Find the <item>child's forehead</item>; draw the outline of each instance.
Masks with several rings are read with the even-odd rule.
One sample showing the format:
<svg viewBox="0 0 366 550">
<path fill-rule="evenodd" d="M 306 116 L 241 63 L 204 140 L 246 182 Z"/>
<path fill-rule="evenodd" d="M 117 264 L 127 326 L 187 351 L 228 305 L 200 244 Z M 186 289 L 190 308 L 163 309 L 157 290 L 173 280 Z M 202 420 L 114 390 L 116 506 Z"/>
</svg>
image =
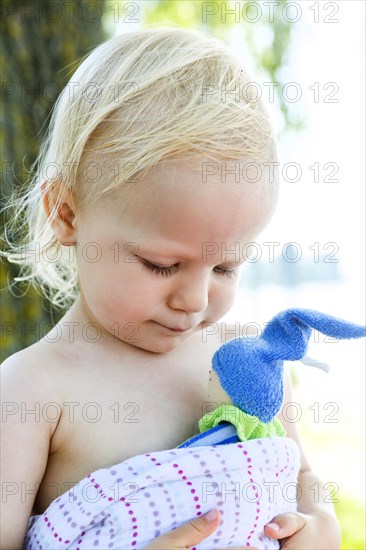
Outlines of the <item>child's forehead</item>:
<svg viewBox="0 0 366 550">
<path fill-rule="evenodd" d="M 240 238 L 251 238 L 261 230 L 271 215 L 274 205 L 272 194 L 265 190 L 266 186 L 261 182 L 252 183 L 235 181 L 235 175 L 222 181 L 220 174 L 211 180 L 202 178 L 202 165 L 205 161 L 198 159 L 190 161 L 169 161 L 149 171 L 139 180 L 133 183 L 127 194 L 122 208 L 112 201 L 111 205 L 116 213 L 116 229 L 121 235 L 128 232 L 128 238 L 133 239 L 148 235 L 153 238 L 170 235 L 174 241 L 195 242 L 218 240 L 234 241 Z M 108 220 L 112 219 L 109 213 Z"/>
<path fill-rule="evenodd" d="M 214 216 L 219 223 L 226 223 L 231 211 L 240 211 L 244 217 L 249 209 L 257 210 L 261 217 L 276 203 L 278 177 L 269 167 L 274 168 L 268 160 L 263 162 L 252 160 L 213 159 L 200 156 L 180 156 L 175 155 L 137 173 L 129 183 L 122 182 L 99 204 L 101 208 L 101 216 L 105 219 L 105 211 L 111 211 L 118 224 L 143 222 L 146 227 L 148 219 L 163 217 L 162 212 L 166 210 L 165 219 L 169 220 L 177 214 L 181 217 L 185 214 L 186 223 L 190 224 L 192 218 Z"/>
<path fill-rule="evenodd" d="M 277 165 L 275 161 L 255 159 L 241 160 L 234 159 L 216 160 L 202 157 L 196 158 L 178 158 L 165 159 L 143 174 L 139 181 L 142 187 L 144 183 L 158 185 L 159 189 L 163 183 L 162 189 L 168 188 L 188 187 L 192 184 L 194 191 L 226 190 L 229 184 L 236 184 L 237 190 L 242 193 L 245 191 L 255 193 L 263 190 L 263 185 L 266 189 L 275 188 L 278 182 L 277 171 Z"/>
</svg>

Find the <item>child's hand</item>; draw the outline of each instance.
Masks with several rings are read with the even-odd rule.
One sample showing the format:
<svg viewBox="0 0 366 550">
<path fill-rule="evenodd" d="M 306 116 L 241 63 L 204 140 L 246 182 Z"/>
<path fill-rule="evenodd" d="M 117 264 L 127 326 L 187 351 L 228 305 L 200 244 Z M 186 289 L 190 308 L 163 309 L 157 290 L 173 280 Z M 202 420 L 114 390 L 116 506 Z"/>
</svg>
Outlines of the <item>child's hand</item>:
<svg viewBox="0 0 366 550">
<path fill-rule="evenodd" d="M 275 517 L 271 522 L 265 526 L 265 534 L 272 539 L 280 539 L 281 549 L 292 550 L 310 549 L 315 550 L 340 550 L 341 534 L 339 525 L 334 517 L 326 513 L 316 512 L 312 514 L 294 513 L 282 514 Z M 275 523 L 280 527 L 277 531 L 272 527 Z"/>
<path fill-rule="evenodd" d="M 197 518 L 180 526 L 180 527 L 161 536 L 145 547 L 145 550 L 173 550 L 193 548 L 213 533 L 217 529 L 221 522 L 221 515 L 217 510 L 216 515 L 210 522 L 206 515 L 201 518 Z M 231 548 L 231 550 L 257 550 L 255 547 L 243 547 L 237 548 Z"/>
</svg>

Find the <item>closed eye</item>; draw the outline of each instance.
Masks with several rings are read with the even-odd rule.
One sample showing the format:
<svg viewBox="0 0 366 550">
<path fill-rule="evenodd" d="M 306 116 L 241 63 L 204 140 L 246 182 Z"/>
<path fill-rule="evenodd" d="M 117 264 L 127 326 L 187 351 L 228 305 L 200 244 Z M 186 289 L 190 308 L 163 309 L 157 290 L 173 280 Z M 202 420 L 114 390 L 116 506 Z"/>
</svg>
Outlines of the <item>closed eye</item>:
<svg viewBox="0 0 366 550">
<path fill-rule="evenodd" d="M 173 268 L 175 266 L 162 267 L 147 261 L 148 260 L 143 260 L 142 265 L 145 268 L 149 271 L 154 273 L 163 275 L 164 276 L 170 276 Z"/>
<path fill-rule="evenodd" d="M 228 270 L 221 268 L 217 267 L 213 269 L 217 269 L 216 273 L 227 276 L 229 278 L 237 277 L 238 271 L 237 269 L 232 270 Z"/>
<path fill-rule="evenodd" d="M 169 266 L 165 267 L 157 265 L 147 261 L 144 258 L 141 265 L 149 271 L 153 273 L 162 275 L 167 277 L 172 275 L 172 272 L 175 266 Z M 227 270 L 223 268 L 217 267 L 214 269 L 216 273 L 220 275 L 227 276 L 228 278 L 232 278 L 236 276 L 239 270 Z"/>
</svg>

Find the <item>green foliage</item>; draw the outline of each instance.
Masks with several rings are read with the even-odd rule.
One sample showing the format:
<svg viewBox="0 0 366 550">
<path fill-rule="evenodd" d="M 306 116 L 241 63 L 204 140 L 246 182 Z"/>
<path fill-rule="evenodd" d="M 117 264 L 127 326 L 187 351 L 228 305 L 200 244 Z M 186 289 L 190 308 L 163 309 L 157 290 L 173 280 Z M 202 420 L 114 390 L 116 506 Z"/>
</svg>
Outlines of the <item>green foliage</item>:
<svg viewBox="0 0 366 550">
<path fill-rule="evenodd" d="M 330 479 L 334 480 L 326 487 L 330 494 L 330 500 L 333 504 L 342 532 L 341 550 L 362 550 L 366 549 L 365 524 L 365 507 L 361 490 L 356 484 L 360 483 L 358 473 L 360 467 L 360 460 L 353 457 L 363 454 L 362 437 L 352 421 L 353 416 L 344 414 L 342 423 L 333 424 L 333 432 L 329 429 L 332 425 L 324 422 L 316 423 L 312 420 L 313 416 L 305 414 L 306 406 L 301 398 L 302 408 L 304 413 L 299 426 L 302 440 L 305 450 L 309 449 L 319 457 L 324 457 L 318 461 L 315 471 L 323 481 Z M 329 457 L 337 457 L 336 462 L 329 467 Z M 343 465 L 349 463 L 348 471 L 344 471 Z M 339 467 L 340 472 L 339 477 L 335 473 Z M 324 472 L 330 472 L 329 477 L 325 477 Z M 322 473 L 317 469 L 321 466 Z M 351 492 L 353 485 L 355 490 Z"/>
<path fill-rule="evenodd" d="M 363 550 L 366 548 L 365 525 L 365 510 L 363 506 L 351 498 L 343 497 L 340 494 L 339 502 L 335 504 L 335 509 L 341 525 L 342 533 L 342 539 L 341 550 Z"/>
</svg>

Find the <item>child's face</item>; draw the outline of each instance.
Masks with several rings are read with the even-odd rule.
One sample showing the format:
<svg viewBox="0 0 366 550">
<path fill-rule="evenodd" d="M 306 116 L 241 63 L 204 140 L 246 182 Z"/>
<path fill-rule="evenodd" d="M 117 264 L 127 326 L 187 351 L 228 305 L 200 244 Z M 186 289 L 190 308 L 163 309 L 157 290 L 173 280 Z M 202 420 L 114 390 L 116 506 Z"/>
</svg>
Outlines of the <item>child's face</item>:
<svg viewBox="0 0 366 550">
<path fill-rule="evenodd" d="M 133 346 L 157 353 L 171 351 L 203 327 L 220 319 L 232 307 L 239 279 L 239 267 L 253 248 L 245 245 L 254 241 L 270 219 L 276 202 L 275 184 L 255 183 L 235 182 L 235 174 L 224 174 L 222 183 L 220 172 L 202 182 L 202 162 L 171 161 L 157 167 L 135 183 L 128 192 L 126 209 L 122 212 L 117 201 L 109 200 L 101 206 L 79 215 L 77 219 L 77 259 L 82 301 L 92 322 L 96 323 L 107 339 L 115 337 Z M 149 269 L 149 263 L 164 267 L 163 272 L 156 268 Z M 180 333 L 171 329 L 184 329 Z"/>
</svg>

